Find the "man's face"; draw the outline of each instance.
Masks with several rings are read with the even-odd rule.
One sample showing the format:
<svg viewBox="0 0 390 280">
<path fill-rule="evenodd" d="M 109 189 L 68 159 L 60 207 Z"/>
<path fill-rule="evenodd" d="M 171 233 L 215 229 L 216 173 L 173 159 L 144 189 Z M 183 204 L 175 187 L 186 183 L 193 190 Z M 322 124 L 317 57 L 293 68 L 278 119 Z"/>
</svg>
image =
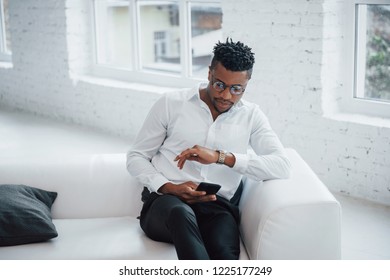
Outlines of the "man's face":
<svg viewBox="0 0 390 280">
<path fill-rule="evenodd" d="M 222 113 L 226 112 L 235 104 L 241 99 L 243 95 L 243 91 L 246 87 L 249 80 L 248 78 L 247 71 L 236 72 L 227 70 L 221 63 L 218 63 L 214 69 L 209 71 L 208 77 L 209 83 L 207 93 L 212 104 L 217 111 L 217 112 Z M 238 94 L 232 94 L 234 93 L 240 93 Z"/>
</svg>

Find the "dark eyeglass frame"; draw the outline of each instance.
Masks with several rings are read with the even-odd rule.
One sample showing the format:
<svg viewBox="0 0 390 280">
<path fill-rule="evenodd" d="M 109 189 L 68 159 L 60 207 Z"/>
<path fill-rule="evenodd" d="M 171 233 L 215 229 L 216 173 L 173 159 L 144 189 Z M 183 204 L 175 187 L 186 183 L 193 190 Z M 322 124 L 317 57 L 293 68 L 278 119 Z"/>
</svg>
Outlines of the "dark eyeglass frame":
<svg viewBox="0 0 390 280">
<path fill-rule="evenodd" d="M 225 83 L 219 80 L 216 80 L 216 82 L 213 74 L 212 75 L 212 85 L 215 90 L 220 93 L 221 92 L 223 92 L 228 86 L 229 88 L 229 90 L 230 94 L 235 95 L 235 96 L 243 94 L 245 92 L 245 88 L 242 85 L 238 84 L 227 86 Z"/>
</svg>

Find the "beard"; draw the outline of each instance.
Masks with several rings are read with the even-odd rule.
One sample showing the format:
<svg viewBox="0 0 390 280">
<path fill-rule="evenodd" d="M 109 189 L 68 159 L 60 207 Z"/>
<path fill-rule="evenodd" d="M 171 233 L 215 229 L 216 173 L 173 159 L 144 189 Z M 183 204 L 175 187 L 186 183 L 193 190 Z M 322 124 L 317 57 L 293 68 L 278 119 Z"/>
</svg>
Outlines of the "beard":
<svg viewBox="0 0 390 280">
<path fill-rule="evenodd" d="M 222 113 L 228 112 L 232 107 L 233 107 L 234 103 L 229 101 L 226 101 L 220 98 L 215 98 L 211 100 L 213 101 L 212 102 L 213 106 L 217 112 Z"/>
</svg>

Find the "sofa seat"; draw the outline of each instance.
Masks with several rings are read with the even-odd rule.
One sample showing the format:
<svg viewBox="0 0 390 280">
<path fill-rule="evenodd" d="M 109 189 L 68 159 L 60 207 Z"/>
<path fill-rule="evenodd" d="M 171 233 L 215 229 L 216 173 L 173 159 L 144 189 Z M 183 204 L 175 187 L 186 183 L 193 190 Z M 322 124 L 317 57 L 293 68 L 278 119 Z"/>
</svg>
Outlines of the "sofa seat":
<svg viewBox="0 0 390 280">
<path fill-rule="evenodd" d="M 59 236 L 47 242 L 7 247 L 2 247 L 1 250 L 0 258 L 15 259 L 103 259 L 111 260 L 118 259 L 177 259 L 174 247 L 165 243 L 155 242 L 146 237 L 139 226 L 139 222 L 135 217 L 127 217 L 98 218 L 86 219 L 54 219 L 53 221 L 59 233 Z"/>
<path fill-rule="evenodd" d="M 142 207 L 141 194 L 143 187 L 126 171 L 126 154 L 114 154 L 74 155 L 69 154 L 60 156 L 24 157 L 9 157 L 0 159 L 0 184 L 22 184 L 59 193 L 52 207 L 52 216 L 59 236 L 47 242 L 5 247 L 0 247 L 0 259 L 61 259 L 65 260 L 92 259 L 177 259 L 173 245 L 151 240 L 141 230 L 137 217 Z M 239 207 L 241 219 L 241 259 L 341 259 L 341 206 L 334 197 L 295 150 L 287 148 L 287 154 L 292 165 L 292 174 L 290 179 L 263 181 L 244 180 L 244 188 Z"/>
<path fill-rule="evenodd" d="M 156 242 L 146 237 L 139 225 L 139 220 L 131 216 L 127 217 L 100 218 L 86 219 L 54 219 L 53 222 L 61 235 L 47 242 L 8 247 L 1 248 L 0 259 L 5 256 L 9 259 L 56 260 L 70 260 L 74 259 L 83 260 L 103 259 L 110 260 L 133 259 L 139 260 L 150 259 L 172 260 L 177 259 L 175 248 L 170 244 L 160 242 Z M 240 259 L 244 259 L 248 258 L 244 247 L 242 247 Z"/>
</svg>

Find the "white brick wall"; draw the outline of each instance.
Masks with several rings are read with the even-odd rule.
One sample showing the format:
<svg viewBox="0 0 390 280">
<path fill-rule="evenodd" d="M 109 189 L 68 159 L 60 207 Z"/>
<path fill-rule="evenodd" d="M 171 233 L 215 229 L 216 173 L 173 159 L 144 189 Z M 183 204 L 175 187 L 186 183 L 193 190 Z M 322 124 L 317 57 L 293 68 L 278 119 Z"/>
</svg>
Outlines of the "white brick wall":
<svg viewBox="0 0 390 280">
<path fill-rule="evenodd" d="M 331 109 L 324 101 L 332 101 L 347 94 L 343 72 L 343 54 L 341 49 L 345 47 L 345 36 L 343 26 L 345 19 L 344 1 L 334 0 L 309 0 L 247 1 L 226 0 L 222 2 L 224 12 L 223 27 L 225 35 L 252 45 L 256 56 L 255 70 L 246 98 L 259 104 L 268 115 L 272 124 L 285 145 L 296 149 L 331 190 L 345 193 L 390 205 L 390 129 L 324 118 L 324 109 Z M 88 1 L 73 0 L 69 1 L 57 0 L 48 1 L 38 0 L 11 0 L 10 6 L 13 60 L 13 69 L 0 69 L 0 104 L 25 110 L 63 120 L 98 128 L 130 140 L 135 135 L 151 105 L 158 98 L 159 94 L 132 89 L 129 85 L 110 86 L 106 84 L 73 80 L 75 72 L 84 73 L 88 70 L 86 62 L 91 58 L 88 22 L 89 8 Z"/>
<path fill-rule="evenodd" d="M 131 139 L 137 132 L 150 107 L 158 97 L 158 94 L 146 94 L 143 90 L 135 91 L 119 82 L 115 87 L 70 79 L 74 76 L 74 71 L 84 74 L 87 70 L 86 63 L 91 56 L 90 47 L 91 32 L 88 28 L 89 16 L 89 1 L 71 0 L 66 1 L 62 0 L 43 1 L 35 0 L 28 1 L 18 0 L 11 0 L 10 5 L 10 20 L 12 39 L 13 69 L 0 69 L 0 104 L 18 108 L 40 114 L 71 122 L 99 128 L 108 132 Z"/>
<path fill-rule="evenodd" d="M 248 98 L 258 103 L 269 116 L 272 124 L 286 146 L 292 146 L 298 151 L 331 190 L 383 203 L 390 204 L 390 128 L 363 125 L 352 122 L 335 121 L 324 117 L 324 108 L 330 111 L 329 100 L 345 97 L 348 93 L 345 78 L 345 54 L 343 50 L 347 46 L 345 30 L 346 13 L 344 1 L 331 0 L 321 1 L 316 0 L 253 1 L 231 1 L 224 1 L 224 33 L 253 45 L 257 61 L 256 70 L 250 85 L 253 90 Z"/>
</svg>

